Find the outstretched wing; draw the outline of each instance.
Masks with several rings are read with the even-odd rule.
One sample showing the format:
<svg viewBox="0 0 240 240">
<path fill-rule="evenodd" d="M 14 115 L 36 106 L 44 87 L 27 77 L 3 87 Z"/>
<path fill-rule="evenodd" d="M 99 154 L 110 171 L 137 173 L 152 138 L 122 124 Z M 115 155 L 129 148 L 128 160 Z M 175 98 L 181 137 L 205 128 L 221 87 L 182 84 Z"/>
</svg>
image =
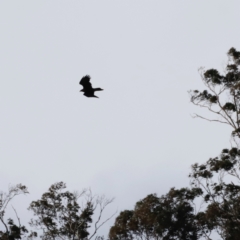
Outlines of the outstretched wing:
<svg viewBox="0 0 240 240">
<path fill-rule="evenodd" d="M 82 85 L 84 89 L 92 89 L 92 86 L 90 82 L 91 77 L 88 75 L 84 76 L 80 81 L 79 84 L 81 84 Z"/>
</svg>

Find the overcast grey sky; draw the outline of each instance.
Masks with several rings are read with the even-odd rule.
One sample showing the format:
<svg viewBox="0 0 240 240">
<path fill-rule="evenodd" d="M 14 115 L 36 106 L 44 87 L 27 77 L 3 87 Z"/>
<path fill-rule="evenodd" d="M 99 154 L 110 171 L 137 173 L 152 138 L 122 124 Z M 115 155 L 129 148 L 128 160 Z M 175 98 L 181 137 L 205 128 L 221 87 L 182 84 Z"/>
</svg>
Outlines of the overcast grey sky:
<svg viewBox="0 0 240 240">
<path fill-rule="evenodd" d="M 115 1 L 80 1 L 46 0 L 36 1 L 0 1 L 0 64 L 1 68 L 0 75 L 1 82 L 0 95 L 0 157 L 1 161 L 0 178 L 0 189 L 6 191 L 9 184 L 23 183 L 29 187 L 30 195 L 26 197 L 19 197 L 15 204 L 20 216 L 26 216 L 26 209 L 31 201 L 37 199 L 52 184 L 58 181 L 65 181 L 70 191 L 90 187 L 94 193 L 116 198 L 107 213 L 133 208 L 136 202 L 151 193 L 164 194 L 172 187 L 188 187 L 188 175 L 192 163 L 204 161 L 219 154 L 222 148 L 229 147 L 230 127 L 193 119 L 191 114 L 201 111 L 189 103 L 188 89 L 204 89 L 198 71 L 199 67 L 223 69 L 227 61 L 226 53 L 232 46 L 240 51 L 240 1 L 207 0 L 195 1 L 131 1 L 127 0 Z M 86 98 L 78 91 L 82 88 L 79 84 L 80 78 L 87 74 L 91 75 L 93 87 L 100 87 L 105 90 L 98 93 L 99 99 Z M 101 233 L 106 234 L 114 219 L 103 228 Z"/>
</svg>

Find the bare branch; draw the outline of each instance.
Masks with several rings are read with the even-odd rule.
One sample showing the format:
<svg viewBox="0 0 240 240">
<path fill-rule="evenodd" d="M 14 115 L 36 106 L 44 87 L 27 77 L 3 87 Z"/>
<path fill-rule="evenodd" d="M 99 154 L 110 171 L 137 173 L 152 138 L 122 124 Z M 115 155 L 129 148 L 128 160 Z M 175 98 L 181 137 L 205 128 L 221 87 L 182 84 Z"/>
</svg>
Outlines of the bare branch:
<svg viewBox="0 0 240 240">
<path fill-rule="evenodd" d="M 9 230 L 2 217 L 0 217 L 1 222 L 2 222 L 5 227 L 7 233 L 9 233 Z"/>
<path fill-rule="evenodd" d="M 97 224 L 100 222 L 102 215 L 102 213 L 106 207 L 108 205 L 113 202 L 114 198 L 110 199 L 105 199 L 105 197 L 103 196 L 101 197 L 96 200 L 97 202 L 97 204 L 95 204 L 100 206 L 100 210 L 99 215 L 97 221 L 96 221 L 94 226 L 95 228 L 93 233 L 89 238 L 89 240 L 96 234 L 97 230 L 113 217 L 117 212 L 117 211 L 108 218 L 105 220 L 99 225 Z"/>
<path fill-rule="evenodd" d="M 20 218 L 19 218 L 17 213 L 14 207 L 12 206 L 13 209 L 15 213 L 19 223 L 19 227 L 21 227 Z"/>
<path fill-rule="evenodd" d="M 195 117 L 194 115 L 193 118 L 201 118 L 208 121 L 213 122 L 213 121 L 223 123 L 229 125 L 229 123 L 228 122 L 220 121 L 222 120 L 210 119 L 206 118 L 199 115 L 195 113 Z"/>
</svg>

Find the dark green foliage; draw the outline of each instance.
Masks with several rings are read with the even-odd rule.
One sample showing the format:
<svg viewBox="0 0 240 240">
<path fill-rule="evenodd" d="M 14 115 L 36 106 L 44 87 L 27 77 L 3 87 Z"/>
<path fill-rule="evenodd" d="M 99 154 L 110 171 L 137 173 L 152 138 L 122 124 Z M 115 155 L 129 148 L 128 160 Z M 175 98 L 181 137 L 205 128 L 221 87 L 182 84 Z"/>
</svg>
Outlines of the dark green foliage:
<svg viewBox="0 0 240 240">
<path fill-rule="evenodd" d="M 213 119 L 200 116 L 196 114 L 196 116 L 210 121 L 214 121 L 230 125 L 233 129 L 232 136 L 235 137 L 240 137 L 240 97 L 240 52 L 236 51 L 233 47 L 228 52 L 229 61 L 224 72 L 225 72 L 225 75 L 221 75 L 218 70 L 214 69 L 210 69 L 205 71 L 202 67 L 201 72 L 201 76 L 204 83 L 208 90 L 201 91 L 198 90 L 190 91 L 190 99 L 193 104 L 203 107 L 207 109 L 212 113 L 216 114 L 217 117 Z"/>
<path fill-rule="evenodd" d="M 196 90 L 195 90 L 191 97 L 192 101 L 198 101 L 202 102 L 203 101 L 209 103 L 207 104 L 212 104 L 217 103 L 218 99 L 218 97 L 209 93 L 207 90 L 202 91 L 204 92 L 200 92 Z"/>
<path fill-rule="evenodd" d="M 207 70 L 204 74 L 204 78 L 207 83 L 216 84 L 221 84 L 223 80 L 223 76 L 220 75 L 218 71 L 214 69 L 209 69 L 211 70 Z"/>
<path fill-rule="evenodd" d="M 235 112 L 236 110 L 236 109 L 235 105 L 229 102 L 225 103 L 225 105 L 223 107 L 223 109 L 227 111 L 231 111 Z"/>
<path fill-rule="evenodd" d="M 210 235 L 215 229 L 223 240 L 232 240 L 239 239 L 240 233 L 240 185 L 238 184 L 240 180 L 240 150 L 234 147 L 230 149 L 223 149 L 219 157 L 211 158 L 204 164 L 194 164 L 190 176 L 192 189 L 183 188 L 178 190 L 173 188 L 165 195 L 158 197 L 154 194 L 149 195 L 142 200 L 136 203 L 134 210 L 126 210 L 120 213 L 109 233 L 110 240 L 133 240 L 144 239 L 151 240 L 156 239 L 161 240 L 186 239 L 193 240 L 201 237 L 210 240 Z M 229 62 L 223 75 L 217 69 L 202 70 L 202 79 L 207 89 L 203 91 L 195 90 L 190 92 L 192 103 L 208 110 L 218 117 L 215 119 L 210 119 L 197 115 L 195 116 L 211 121 L 216 121 L 230 125 L 233 129 L 232 135 L 240 139 L 240 53 L 233 48 L 228 51 Z M 196 213 L 193 212 L 194 201 L 201 196 L 205 207 L 200 211 Z M 223 98 L 225 92 L 227 98 Z"/>
<path fill-rule="evenodd" d="M 31 221 L 31 226 L 43 229 L 42 239 L 53 239 L 57 238 L 68 239 L 87 239 L 89 234 L 88 229 L 92 220 L 92 216 L 94 212 L 94 207 L 92 201 L 88 201 L 82 210 L 77 202 L 78 196 L 68 191 L 63 191 L 66 187 L 62 181 L 58 183 L 54 184 L 49 188 L 49 191 L 43 194 L 41 200 L 33 201 L 30 206 L 29 209 L 33 211 L 37 219 Z"/>
<path fill-rule="evenodd" d="M 94 238 L 96 240 L 104 240 L 104 237 L 96 236 L 98 229 L 110 219 L 113 215 L 107 219 L 101 221 L 102 214 L 104 210 L 114 199 L 107 199 L 103 196 L 93 196 L 90 190 L 83 190 L 80 194 L 76 192 L 72 193 L 68 191 L 63 191 L 66 187 L 65 183 L 59 182 L 50 187 L 48 192 L 43 194 L 40 200 L 34 201 L 30 204 L 29 210 L 33 211 L 36 218 L 31 220 L 30 225 L 39 231 L 42 230 L 42 235 L 40 235 L 41 239 L 46 240 L 52 240 L 56 239 L 67 240 L 89 240 Z M 26 187 L 20 184 L 9 188 L 9 192 L 7 193 L 0 192 L 0 224 L 2 224 L 0 232 L 0 240 L 12 240 L 23 239 L 32 240 L 37 237 L 37 233 L 32 231 L 29 232 L 26 227 L 21 225 L 20 220 L 15 209 L 14 210 L 19 224 L 15 224 L 14 219 L 8 219 L 7 223 L 4 219 L 5 211 L 10 201 L 16 196 L 22 194 L 27 194 L 28 192 Z M 93 231 L 91 235 L 88 230 L 92 221 L 92 215 L 98 211 L 97 220 L 94 224 Z M 84 197 L 85 201 L 81 208 L 77 201 L 78 201 L 80 197 Z"/>
<path fill-rule="evenodd" d="M 233 60 L 236 65 L 240 65 L 240 53 L 238 50 L 237 52 L 235 48 L 231 48 L 228 52 L 228 54 L 231 58 L 232 57 Z"/>
<path fill-rule="evenodd" d="M 236 51 L 236 49 L 235 48 L 231 48 L 228 52 L 228 56 L 229 56 L 232 62 L 233 63 L 229 63 L 226 68 L 227 72 L 226 75 L 224 79 L 224 84 L 228 87 L 236 87 L 236 84 L 239 82 L 240 78 L 239 68 L 240 62 L 240 52 Z"/>
<path fill-rule="evenodd" d="M 239 137 L 240 135 L 240 128 L 236 128 L 233 132 L 232 130 L 232 136 L 235 137 Z M 240 121 L 237 122 L 239 125 Z"/>
<path fill-rule="evenodd" d="M 192 167 L 192 172 L 190 175 L 192 186 L 202 188 L 202 195 L 204 200 L 207 205 L 205 212 L 202 214 L 201 218 L 202 229 L 205 231 L 215 229 L 219 232 L 222 238 L 227 240 L 238 239 L 240 235 L 240 229 L 239 225 L 240 219 L 240 187 L 237 183 L 239 180 L 240 154 L 240 150 L 236 147 L 231 149 L 223 149 L 221 155 L 218 157 L 209 159 L 206 163 L 201 165 L 195 164 Z M 207 170 L 208 174 L 205 174 Z M 232 179 L 231 182 L 228 180 Z"/>
<path fill-rule="evenodd" d="M 17 225 L 16 225 L 12 219 L 8 219 L 8 221 L 6 225 L 8 230 L 4 232 L 2 231 L 0 231 L 0 239 L 3 240 L 13 240 L 20 239 L 25 235 L 29 232 L 28 231 L 25 226 Z M 38 236 L 36 235 L 38 234 L 34 233 L 35 236 Z"/>
<path fill-rule="evenodd" d="M 6 193 L 0 192 L 0 224 L 2 224 L 0 234 L 0 240 L 15 240 L 24 238 L 29 240 L 34 238 L 38 236 L 36 232 L 29 232 L 25 226 L 21 225 L 20 220 L 15 209 L 13 208 L 15 212 L 18 222 L 18 224 L 15 223 L 13 219 L 9 218 L 6 222 L 4 218 L 6 210 L 8 206 L 12 199 L 16 197 L 18 195 L 23 195 L 28 194 L 28 192 L 27 187 L 21 184 L 18 184 L 14 186 L 10 186 L 9 189 L 8 193 Z"/>
<path fill-rule="evenodd" d="M 239 239 L 240 233 L 240 187 L 239 183 L 240 179 L 240 149 L 237 147 L 233 147 L 230 149 L 223 149 L 221 155 L 215 158 L 211 158 L 205 163 L 200 165 L 196 164 L 192 165 L 192 172 L 189 176 L 193 187 L 202 188 L 202 198 L 206 205 L 204 212 L 198 213 L 198 221 L 202 228 L 202 232 L 206 237 L 208 232 L 214 229 L 218 232 L 222 239 L 229 240 Z M 195 90 L 190 92 L 191 98 L 191 102 L 196 105 L 204 108 L 215 114 L 216 118 L 207 118 L 196 114 L 196 116 L 210 121 L 214 121 L 227 124 L 233 128 L 232 134 L 234 142 L 238 146 L 240 137 L 240 52 L 233 48 L 228 51 L 229 61 L 224 72 L 226 74 L 222 75 L 215 69 L 211 69 L 206 71 L 202 70 L 202 79 L 207 89 L 202 92 Z"/>
<path fill-rule="evenodd" d="M 185 188 L 179 190 L 172 188 L 167 194 L 160 197 L 158 197 L 154 194 L 149 195 L 141 201 L 137 202 L 133 211 L 126 210 L 120 213 L 120 215 L 116 218 L 114 226 L 110 228 L 109 236 L 110 240 L 156 239 L 168 239 L 191 240 L 198 239 L 200 232 L 194 212 L 192 201 L 202 193 L 201 188 L 193 188 L 192 190 Z"/>
<path fill-rule="evenodd" d="M 73 193 L 65 190 L 66 186 L 64 182 L 59 182 L 52 185 L 47 192 L 43 194 L 40 200 L 34 201 L 30 204 L 29 210 L 33 211 L 36 218 L 31 220 L 30 225 L 42 230 L 41 238 L 44 240 L 58 239 L 67 240 L 71 239 L 76 240 L 85 240 L 92 239 L 96 234 L 98 230 L 104 223 L 108 221 L 111 217 L 104 221 L 100 222 L 104 208 L 114 200 L 112 199 L 107 199 L 103 196 L 92 196 L 91 191 L 84 190 L 80 195 L 78 192 Z M 89 230 L 92 220 L 92 218 L 97 209 L 99 213 L 97 217 L 97 221 L 94 223 L 93 232 L 90 236 Z M 79 198 L 84 196 L 86 202 L 80 207 L 78 202 Z M 96 235 L 96 239 L 104 239 L 101 237 Z"/>
</svg>

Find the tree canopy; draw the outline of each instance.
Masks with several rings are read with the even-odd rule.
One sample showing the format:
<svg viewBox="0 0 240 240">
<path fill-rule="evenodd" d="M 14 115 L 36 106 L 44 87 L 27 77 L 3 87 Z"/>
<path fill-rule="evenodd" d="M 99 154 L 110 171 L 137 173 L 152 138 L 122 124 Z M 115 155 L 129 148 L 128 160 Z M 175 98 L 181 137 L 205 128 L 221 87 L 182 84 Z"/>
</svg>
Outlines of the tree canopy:
<svg viewBox="0 0 240 240">
<path fill-rule="evenodd" d="M 23 225 L 22 225 L 19 217 L 17 214 L 17 212 L 13 206 L 13 209 L 16 215 L 18 222 L 17 224 L 12 218 L 7 218 L 9 219 L 5 220 L 5 216 L 7 208 L 9 204 L 16 196 L 20 195 L 24 195 L 29 193 L 27 187 L 21 184 L 17 184 L 17 185 L 10 186 L 7 193 L 1 192 L 0 193 L 0 222 L 3 226 L 3 230 L 0 231 L 0 239 L 3 240 L 12 240 L 24 238 L 31 239 L 35 237 L 37 237 L 37 233 L 32 231 L 29 233 L 28 229 Z"/>
<path fill-rule="evenodd" d="M 36 218 L 32 219 L 30 223 L 31 226 L 42 230 L 41 238 L 44 240 L 53 239 L 60 239 L 89 240 L 93 238 L 96 234 L 98 229 L 107 221 L 111 218 L 111 217 L 101 222 L 102 214 L 104 210 L 114 199 L 107 199 L 103 196 L 93 196 L 90 190 L 83 190 L 81 193 L 75 192 L 64 191 L 66 184 L 62 182 L 59 182 L 52 185 L 47 192 L 43 194 L 40 200 L 34 201 L 30 204 L 29 210 L 33 211 Z M 94 229 L 91 235 L 88 229 L 93 222 L 93 215 L 95 212 L 99 211 L 97 218 L 94 224 Z M 78 201 L 83 196 L 86 200 L 80 208 Z"/>
<path fill-rule="evenodd" d="M 29 209 L 34 214 L 34 218 L 30 220 L 30 225 L 35 231 L 29 231 L 25 226 L 21 225 L 20 218 L 17 214 L 17 211 L 14 209 L 18 223 L 17 225 L 11 217 L 6 221 L 4 218 L 6 209 L 13 198 L 19 195 L 28 193 L 27 187 L 21 184 L 10 187 L 8 193 L 0 192 L 0 220 L 5 230 L 0 231 L 0 240 L 31 239 L 35 238 L 39 235 L 41 239 L 46 240 L 63 239 L 70 240 L 85 240 L 96 239 L 101 240 L 102 236 L 97 236 L 97 232 L 101 226 L 107 222 L 114 214 L 106 219 L 102 220 L 102 214 L 107 206 L 112 203 L 113 199 L 108 199 L 104 196 L 93 195 L 90 189 L 86 189 L 81 192 L 71 192 L 65 190 L 66 184 L 62 182 L 58 182 L 50 186 L 47 192 L 43 193 L 41 199 L 31 202 Z M 92 226 L 91 232 L 89 230 L 90 226 Z"/>
<path fill-rule="evenodd" d="M 151 194 L 136 203 L 134 210 L 128 210 L 122 211 L 116 219 L 114 226 L 110 228 L 109 236 L 110 240 L 133 240 L 144 239 L 148 240 L 155 239 L 180 239 L 191 240 L 198 239 L 200 233 L 194 213 L 194 209 L 193 200 L 202 193 L 201 188 L 192 188 L 194 189 L 183 188 L 179 190 L 173 188 L 165 195 L 159 197 L 155 194 Z"/>
<path fill-rule="evenodd" d="M 207 89 L 202 91 L 196 90 L 190 92 L 190 99 L 193 104 L 206 109 L 216 117 L 210 118 L 197 114 L 194 116 L 207 120 L 227 124 L 232 127 L 232 134 L 234 142 L 236 146 L 222 150 L 219 156 L 212 158 L 201 164 L 196 163 L 192 165 L 192 169 L 189 175 L 190 182 L 190 186 L 186 188 L 178 189 L 173 188 L 166 194 L 159 197 L 155 194 L 151 194 L 136 203 L 134 209 L 122 211 L 116 219 L 115 223 L 111 228 L 109 234 L 110 240 L 131 240 L 135 239 L 158 240 L 174 240 L 172 239 L 185 240 L 204 239 L 211 240 L 211 233 L 216 232 L 223 240 L 235 240 L 239 239 L 240 233 L 240 187 L 239 183 L 240 179 L 240 149 L 238 148 L 240 136 L 240 52 L 233 48 L 228 51 L 228 63 L 223 75 L 216 69 L 203 70 L 205 68 L 200 68 L 201 78 Z"/>
<path fill-rule="evenodd" d="M 195 116 L 209 121 L 215 121 L 221 123 L 227 124 L 232 127 L 232 137 L 240 137 L 240 76 L 240 52 L 235 49 L 236 48 L 231 48 L 228 52 L 228 64 L 224 70 L 224 74 L 220 74 L 219 70 L 213 69 L 205 70 L 202 67 L 200 70 L 202 80 L 207 89 L 200 91 L 199 90 L 189 91 L 190 95 L 190 99 L 192 103 L 198 106 L 206 109 L 215 115 L 215 117 L 211 118 L 204 117 L 200 115 L 196 114 Z"/>
</svg>

